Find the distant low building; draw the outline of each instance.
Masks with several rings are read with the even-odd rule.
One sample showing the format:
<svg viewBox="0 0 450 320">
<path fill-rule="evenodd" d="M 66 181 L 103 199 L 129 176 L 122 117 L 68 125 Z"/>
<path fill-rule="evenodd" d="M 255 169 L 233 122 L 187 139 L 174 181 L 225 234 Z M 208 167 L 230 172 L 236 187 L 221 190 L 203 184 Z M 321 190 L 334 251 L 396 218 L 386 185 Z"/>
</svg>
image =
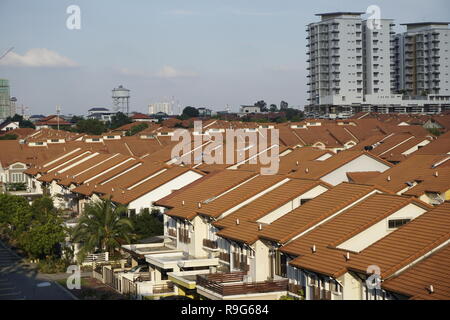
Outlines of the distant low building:
<svg viewBox="0 0 450 320">
<path fill-rule="evenodd" d="M 241 113 L 260 113 L 261 111 L 260 107 L 258 106 L 253 106 L 255 105 L 249 106 L 245 105 L 241 105 L 240 110 Z"/>
<path fill-rule="evenodd" d="M 55 129 L 65 126 L 63 127 L 71 126 L 72 124 L 61 117 L 56 115 L 51 115 L 49 116 L 41 119 L 35 123 L 35 126 L 37 130 L 42 129 L 46 129 L 50 128 Z"/>
<path fill-rule="evenodd" d="M 140 113 L 134 113 L 131 117 L 132 121 L 135 122 L 156 122 L 159 120 L 154 117 L 151 117 L 148 115 Z"/>
<path fill-rule="evenodd" d="M 36 122 L 46 117 L 43 115 L 31 115 L 28 120 L 34 123 L 35 122 Z"/>
<path fill-rule="evenodd" d="M 207 108 L 205 108 L 202 107 L 197 109 L 199 113 L 199 117 L 210 117 L 215 115 L 217 113 L 212 110 Z"/>
<path fill-rule="evenodd" d="M 5 132 L 14 130 L 19 128 L 19 122 L 16 122 L 8 121 L 1 124 L 0 125 L 0 132 Z"/>
<path fill-rule="evenodd" d="M 95 119 L 105 122 L 111 121 L 112 116 L 117 113 L 111 111 L 107 108 L 103 107 L 94 107 L 90 109 L 89 108 L 87 118 L 90 119 Z"/>
</svg>

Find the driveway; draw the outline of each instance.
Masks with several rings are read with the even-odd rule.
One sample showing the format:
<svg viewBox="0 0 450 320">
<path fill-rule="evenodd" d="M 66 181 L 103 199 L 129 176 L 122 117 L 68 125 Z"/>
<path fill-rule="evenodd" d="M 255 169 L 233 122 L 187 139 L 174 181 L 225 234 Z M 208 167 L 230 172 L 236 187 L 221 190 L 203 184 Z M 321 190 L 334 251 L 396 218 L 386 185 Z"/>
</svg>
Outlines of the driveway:
<svg viewBox="0 0 450 320">
<path fill-rule="evenodd" d="M 66 290 L 44 275 L 39 275 L 35 267 L 23 263 L 22 259 L 9 249 L 0 240 L 0 300 L 74 300 L 73 296 Z"/>
</svg>

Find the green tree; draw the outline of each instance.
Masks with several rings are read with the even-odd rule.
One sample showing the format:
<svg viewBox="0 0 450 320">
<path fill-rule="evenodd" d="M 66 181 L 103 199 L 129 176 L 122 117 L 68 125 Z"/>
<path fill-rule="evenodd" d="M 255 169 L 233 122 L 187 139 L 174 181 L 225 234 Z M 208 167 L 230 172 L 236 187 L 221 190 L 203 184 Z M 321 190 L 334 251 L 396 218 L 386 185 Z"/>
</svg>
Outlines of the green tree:
<svg viewBox="0 0 450 320">
<path fill-rule="evenodd" d="M 76 123 L 76 131 L 79 133 L 85 133 L 93 135 L 99 135 L 105 132 L 106 131 L 106 127 L 104 123 L 96 119 L 87 119 L 85 120 L 81 120 Z"/>
<path fill-rule="evenodd" d="M 148 128 L 148 124 L 146 123 L 141 123 L 134 126 L 129 130 L 126 132 L 126 136 L 132 136 Z"/>
<path fill-rule="evenodd" d="M 289 105 L 286 101 L 281 101 L 280 105 L 280 109 L 283 110 L 288 109 Z"/>
<path fill-rule="evenodd" d="M 284 110 L 287 120 L 295 122 L 300 121 L 304 119 L 304 115 L 302 111 L 297 109 L 289 108 L 285 110 Z"/>
<path fill-rule="evenodd" d="M 126 211 L 126 207 L 114 207 L 110 199 L 101 201 L 93 202 L 86 205 L 84 213 L 80 217 L 78 224 L 72 231 L 72 241 L 76 243 L 80 243 L 80 251 L 78 257 L 79 261 L 83 261 L 87 254 L 95 252 L 96 250 L 107 251 L 111 253 L 122 244 L 131 242 L 133 227 L 131 220 L 125 217 Z"/>
<path fill-rule="evenodd" d="M 188 106 L 184 108 L 182 114 L 182 118 L 185 119 L 197 117 L 199 116 L 199 112 L 196 108 L 189 106 Z"/>
<path fill-rule="evenodd" d="M 11 195 L 7 194 L 0 194 L 0 218 L 1 234 L 5 236 L 14 241 L 14 240 L 19 238 L 21 234 L 27 230 L 33 219 L 32 211 L 28 203 L 25 198 L 18 196 Z"/>
<path fill-rule="evenodd" d="M 62 222 L 56 215 L 48 215 L 45 222 L 34 223 L 27 232 L 23 233 L 19 241 L 22 248 L 30 257 L 42 259 L 48 257 L 55 257 L 60 256 L 60 244 L 65 240 L 65 233 L 62 226 Z"/>
<path fill-rule="evenodd" d="M 260 107 L 261 112 L 266 112 L 268 111 L 267 104 L 264 100 L 261 100 L 257 102 L 253 105 L 256 106 Z"/>
<path fill-rule="evenodd" d="M 147 209 L 143 209 L 140 214 L 134 216 L 130 218 L 132 222 L 135 227 L 134 231 L 138 239 L 141 239 L 161 235 L 163 235 L 163 224 L 159 210 L 152 210 L 151 212 Z"/>
<path fill-rule="evenodd" d="M 270 111 L 273 112 L 277 112 L 278 110 L 277 106 L 275 104 L 271 104 L 270 107 Z"/>
<path fill-rule="evenodd" d="M 6 121 L 17 122 L 19 123 L 19 127 L 22 128 L 31 128 L 35 129 L 35 127 L 33 123 L 31 121 L 27 120 L 24 119 L 23 116 L 19 115 L 20 114 L 16 114 L 12 117 L 8 117 L 6 120 Z"/>
<path fill-rule="evenodd" d="M 2 136 L 0 136 L 0 140 L 17 140 L 18 136 L 15 134 L 7 134 L 9 133 L 6 134 Z"/>
<path fill-rule="evenodd" d="M 111 119 L 110 128 L 113 129 L 115 129 L 132 122 L 131 118 L 121 112 L 119 112 L 112 116 Z"/>
<path fill-rule="evenodd" d="M 26 231 L 23 231 L 18 240 L 20 246 L 30 257 L 42 259 L 43 258 L 50 257 L 55 258 L 60 256 L 60 244 L 65 240 L 65 232 L 59 214 L 58 210 L 54 207 L 52 199 L 48 197 L 40 197 L 42 198 L 35 199 L 30 207 L 32 217 L 26 228 Z"/>
<path fill-rule="evenodd" d="M 79 121 L 84 120 L 84 117 L 80 116 L 78 116 L 74 115 L 71 119 L 70 122 L 74 124 L 78 123 Z"/>
</svg>

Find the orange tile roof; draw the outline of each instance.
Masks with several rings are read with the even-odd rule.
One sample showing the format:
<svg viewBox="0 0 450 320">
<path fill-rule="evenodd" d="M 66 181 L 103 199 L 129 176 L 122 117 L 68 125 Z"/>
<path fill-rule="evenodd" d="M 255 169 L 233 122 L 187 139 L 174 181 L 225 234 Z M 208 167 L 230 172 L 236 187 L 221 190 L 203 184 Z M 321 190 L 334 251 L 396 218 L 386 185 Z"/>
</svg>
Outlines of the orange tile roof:
<svg viewBox="0 0 450 320">
<path fill-rule="evenodd" d="M 408 296 L 412 299 L 417 300 L 450 300 L 450 245 L 446 245 L 445 247 L 439 250 L 428 257 L 409 268 L 397 276 L 386 280 L 382 284 L 382 288 L 386 290 Z M 429 289 L 431 284 L 433 288 L 432 294 Z"/>
<path fill-rule="evenodd" d="M 259 235 L 260 238 L 269 240 L 280 243 L 285 243 L 297 235 L 307 230 L 319 222 L 346 207 L 353 204 L 358 200 L 372 192 L 378 189 L 373 186 L 347 183 L 343 182 L 326 192 L 309 201 L 301 206 L 278 219 L 268 226 L 265 227 Z"/>
<path fill-rule="evenodd" d="M 167 215 L 185 219 L 192 219 L 197 215 L 198 205 L 199 202 L 204 202 L 229 190 L 256 175 L 256 173 L 246 171 L 230 170 L 225 170 L 218 172 L 212 173 L 202 178 L 162 199 L 158 200 L 155 205 L 169 208 L 173 208 L 166 213 Z"/>
<path fill-rule="evenodd" d="M 319 181 L 300 179 L 290 179 L 290 180 L 260 197 L 222 219 L 215 222 L 214 225 L 221 228 L 236 226 L 236 219 L 243 221 L 249 221 L 254 222 L 299 196 L 315 187 L 319 185 L 327 185 Z"/>
<path fill-rule="evenodd" d="M 407 183 L 417 181 L 425 180 L 434 181 L 439 181 L 438 179 L 434 179 L 434 174 L 437 172 L 448 172 L 450 169 L 450 160 L 433 169 L 433 165 L 449 157 L 450 155 L 413 155 L 402 162 L 368 181 L 369 184 L 376 184 L 394 192 L 398 192 L 408 187 Z"/>
<path fill-rule="evenodd" d="M 349 261 L 348 268 L 350 270 L 365 273 L 368 265 L 376 265 L 381 268 L 381 278 L 387 278 L 403 267 L 408 265 L 450 239 L 450 220 L 448 216 L 450 209 L 450 202 L 447 202 L 422 215 L 373 244 Z"/>
<path fill-rule="evenodd" d="M 432 209 L 422 202 L 406 197 L 396 195 L 384 194 L 375 194 L 362 201 L 346 210 L 330 220 L 316 227 L 310 231 L 281 248 L 282 252 L 292 255 L 297 256 L 290 264 L 297 267 L 332 276 L 337 277 L 345 273 L 346 269 L 345 250 L 336 249 L 337 246 L 367 229 L 376 223 L 396 212 L 411 203 L 413 203 L 427 210 Z M 311 249 L 314 244 L 317 252 L 313 253 Z"/>
<path fill-rule="evenodd" d="M 167 168 L 167 166 L 146 161 L 140 160 L 143 161 L 143 165 L 137 167 L 105 183 L 103 182 L 97 185 L 98 186 L 91 191 L 94 193 L 105 195 L 110 195 L 117 190 L 122 190 L 126 189 L 139 182 Z M 95 187 L 95 182 L 86 185 L 90 188 Z"/>
<path fill-rule="evenodd" d="M 76 177 L 69 173 L 70 170 L 66 172 L 66 178 L 62 179 L 59 183 L 60 185 L 69 186 L 72 184 L 79 185 L 92 178 L 111 168 L 120 164 L 128 160 L 129 163 L 138 163 L 139 161 L 131 157 L 118 154 L 109 154 L 103 159 L 97 159 L 96 163 L 85 166 L 85 168 L 75 167 L 73 173 Z"/>
<path fill-rule="evenodd" d="M 187 172 L 192 169 L 177 166 L 177 167 L 168 168 L 166 171 L 142 183 L 134 188 L 129 190 L 127 189 L 117 190 L 109 195 L 105 196 L 107 198 L 111 197 L 111 201 L 125 205 L 126 205 L 144 195 L 167 183 L 181 175 Z"/>
<path fill-rule="evenodd" d="M 232 208 L 253 197 L 285 179 L 285 176 L 277 175 L 258 175 L 241 186 L 216 199 L 205 204 L 199 209 L 196 211 L 200 214 L 214 218 L 220 217 L 223 213 Z"/>
<path fill-rule="evenodd" d="M 372 179 L 380 174 L 382 172 L 376 171 L 368 171 L 364 172 L 347 172 L 346 174 L 349 180 L 349 182 L 361 184 L 365 184 L 371 179 Z"/>
<path fill-rule="evenodd" d="M 393 165 L 390 163 L 367 152 L 346 150 L 347 151 L 342 151 L 331 157 L 325 160 L 321 161 L 299 161 L 298 169 L 290 175 L 296 178 L 317 179 L 321 178 L 327 174 L 341 167 L 347 163 L 358 158 L 363 155 L 366 155 L 390 167 Z"/>
</svg>

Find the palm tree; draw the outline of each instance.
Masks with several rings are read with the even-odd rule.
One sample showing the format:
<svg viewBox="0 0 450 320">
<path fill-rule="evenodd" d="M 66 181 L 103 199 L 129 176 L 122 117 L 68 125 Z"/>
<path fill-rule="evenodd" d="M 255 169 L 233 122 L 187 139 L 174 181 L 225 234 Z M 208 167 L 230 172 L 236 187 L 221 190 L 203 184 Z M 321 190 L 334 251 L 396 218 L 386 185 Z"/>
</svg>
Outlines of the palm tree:
<svg viewBox="0 0 450 320">
<path fill-rule="evenodd" d="M 110 199 L 87 204 L 84 212 L 81 216 L 77 225 L 73 230 L 72 235 L 72 241 L 76 243 L 80 243 L 81 248 L 78 255 L 79 261 L 83 261 L 86 255 L 99 249 L 105 252 L 113 253 L 114 249 L 125 243 L 130 243 L 130 239 L 134 228 L 130 219 L 123 217 L 127 210 L 125 207 L 114 207 Z"/>
</svg>

